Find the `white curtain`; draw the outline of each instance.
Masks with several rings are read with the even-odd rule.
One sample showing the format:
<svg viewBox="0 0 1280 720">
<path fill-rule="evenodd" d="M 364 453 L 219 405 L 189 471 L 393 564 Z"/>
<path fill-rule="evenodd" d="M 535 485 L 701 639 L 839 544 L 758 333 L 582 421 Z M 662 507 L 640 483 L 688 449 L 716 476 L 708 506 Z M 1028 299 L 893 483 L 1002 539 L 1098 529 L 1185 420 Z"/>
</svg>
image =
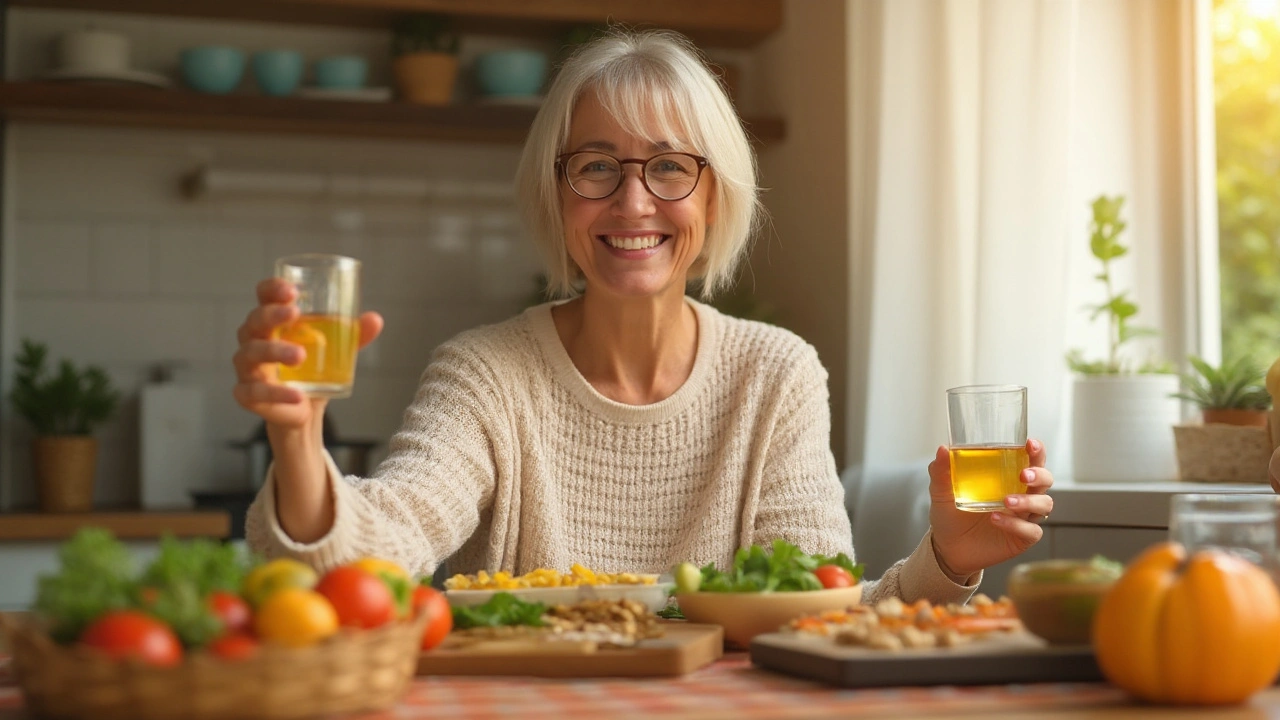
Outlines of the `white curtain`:
<svg viewBox="0 0 1280 720">
<path fill-rule="evenodd" d="M 1099 194 L 1126 194 L 1131 253 L 1113 268 L 1119 287 L 1130 289 L 1140 306 L 1139 323 L 1158 327 L 1162 334 L 1152 350 L 1177 361 L 1193 325 L 1183 302 L 1187 154 L 1182 143 L 1188 111 L 1183 88 L 1186 9 L 1180 0 L 850 0 L 852 222 L 853 234 L 851 365 L 851 415 L 848 457 L 870 469 L 929 457 L 947 438 L 945 388 L 974 383 L 1014 383 L 1029 386 L 1029 434 L 1045 441 L 1055 473 L 1069 474 L 1070 381 L 1063 357 L 1072 346 L 1100 356 L 1106 345 L 1104 324 L 1089 322 L 1083 306 L 1103 299 L 1097 266 L 1088 249 L 1089 200 Z"/>
</svg>

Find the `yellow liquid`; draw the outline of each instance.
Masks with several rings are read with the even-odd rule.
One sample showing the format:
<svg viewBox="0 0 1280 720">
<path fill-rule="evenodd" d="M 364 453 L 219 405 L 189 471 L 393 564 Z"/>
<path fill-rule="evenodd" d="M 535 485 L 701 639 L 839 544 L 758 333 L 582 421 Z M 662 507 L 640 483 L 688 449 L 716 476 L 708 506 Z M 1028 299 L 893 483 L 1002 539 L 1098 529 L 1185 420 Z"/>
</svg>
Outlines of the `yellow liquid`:
<svg viewBox="0 0 1280 720">
<path fill-rule="evenodd" d="M 349 394 L 354 377 L 359 331 L 357 322 L 353 318 L 321 315 L 303 315 L 293 324 L 277 330 L 275 338 L 303 346 L 307 358 L 297 366 L 278 365 L 279 381 L 297 386 L 313 394 L 337 397 Z"/>
<path fill-rule="evenodd" d="M 1029 466 L 1029 458 L 1025 446 L 956 447 L 950 450 L 950 462 L 952 482 L 956 505 L 959 509 L 980 512 L 1004 508 L 1003 500 L 1006 495 L 1026 493 L 1026 485 L 1019 480 L 1019 473 Z"/>
</svg>

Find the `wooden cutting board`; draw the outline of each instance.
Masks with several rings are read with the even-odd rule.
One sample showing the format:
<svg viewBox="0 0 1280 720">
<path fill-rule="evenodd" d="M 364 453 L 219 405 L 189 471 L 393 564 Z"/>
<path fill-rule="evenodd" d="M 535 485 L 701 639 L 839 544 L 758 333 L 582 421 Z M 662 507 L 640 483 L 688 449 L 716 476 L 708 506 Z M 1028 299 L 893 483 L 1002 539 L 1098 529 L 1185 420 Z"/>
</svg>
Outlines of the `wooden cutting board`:
<svg viewBox="0 0 1280 720">
<path fill-rule="evenodd" d="M 417 671 L 419 675 L 513 675 L 566 678 L 675 676 L 689 673 L 719 659 L 723 653 L 723 632 L 721 626 L 680 622 L 663 622 L 664 637 L 642 641 L 632 648 L 596 648 L 592 643 L 512 641 L 498 641 L 461 648 L 440 647 L 420 654 Z"/>
<path fill-rule="evenodd" d="M 939 648 L 887 651 L 854 646 L 838 646 L 827 639 L 784 633 L 772 633 L 758 636 L 750 643 L 751 662 L 763 668 L 816 680 L 833 685 L 852 688 L 915 685 L 957 685 L 1099 681 L 1103 679 L 1090 646 L 1052 646 L 1024 631 L 1001 635 L 993 635 L 956 648 Z"/>
</svg>

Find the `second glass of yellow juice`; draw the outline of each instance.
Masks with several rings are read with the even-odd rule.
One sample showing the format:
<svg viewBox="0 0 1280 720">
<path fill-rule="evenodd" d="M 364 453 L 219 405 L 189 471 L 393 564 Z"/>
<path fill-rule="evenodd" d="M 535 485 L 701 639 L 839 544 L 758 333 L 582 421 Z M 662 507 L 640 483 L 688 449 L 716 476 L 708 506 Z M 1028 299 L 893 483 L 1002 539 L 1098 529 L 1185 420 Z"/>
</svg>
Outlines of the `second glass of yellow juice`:
<svg viewBox="0 0 1280 720">
<path fill-rule="evenodd" d="M 949 449 L 952 486 L 957 508 L 967 511 L 988 512 L 1003 509 L 1006 495 L 1025 493 L 1026 487 L 1019 478 L 1021 471 L 1030 465 L 1026 449 L 1027 435 L 1027 388 L 1015 385 L 978 385 L 953 388 L 947 391 L 950 438 Z"/>
</svg>

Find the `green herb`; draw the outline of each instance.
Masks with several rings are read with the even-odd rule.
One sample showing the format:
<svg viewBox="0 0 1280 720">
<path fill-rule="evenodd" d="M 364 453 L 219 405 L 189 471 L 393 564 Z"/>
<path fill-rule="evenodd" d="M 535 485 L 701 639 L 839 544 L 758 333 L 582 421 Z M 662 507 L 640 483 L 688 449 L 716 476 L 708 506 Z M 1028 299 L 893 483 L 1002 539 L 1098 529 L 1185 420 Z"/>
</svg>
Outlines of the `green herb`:
<svg viewBox="0 0 1280 720">
<path fill-rule="evenodd" d="M 468 607 L 457 607 L 453 609 L 454 626 L 459 629 L 523 625 L 536 627 L 544 624 L 541 619 L 547 608 L 545 604 L 526 602 L 509 593 L 501 592 L 494 595 L 485 604 Z"/>
<path fill-rule="evenodd" d="M 19 414 L 29 421 L 39 435 L 89 435 L 93 428 L 111 417 L 119 401 L 119 393 L 114 390 L 107 375 L 99 366 L 89 366 L 81 370 L 65 359 L 60 362 L 56 373 L 46 368 L 48 352 L 46 345 L 25 339 L 15 361 L 17 367 L 10 399 Z"/>
<path fill-rule="evenodd" d="M 1106 301 L 1087 309 L 1092 310 L 1091 321 L 1105 314 L 1108 320 L 1108 355 L 1105 360 L 1087 361 L 1079 349 L 1070 350 L 1066 358 L 1071 370 L 1087 375 L 1118 374 L 1130 372 L 1145 373 L 1167 373 L 1171 368 L 1167 362 L 1147 362 L 1135 368 L 1128 367 L 1119 356 L 1121 346 L 1137 337 L 1157 335 L 1154 329 L 1132 325 L 1130 321 L 1138 312 L 1138 306 L 1127 297 L 1127 291 L 1115 292 L 1112 285 L 1111 262 L 1127 254 L 1129 249 L 1118 239 L 1127 226 L 1120 216 L 1125 199 L 1121 196 L 1109 197 L 1103 194 L 1091 202 L 1090 251 L 1101 262 L 1102 270 L 1094 278 L 1104 284 Z"/>
<path fill-rule="evenodd" d="M 702 579 L 700 590 L 707 592 L 778 592 L 820 590 L 824 588 L 812 570 L 824 565 L 836 565 L 848 571 L 855 583 L 861 578 L 864 568 L 842 553 L 833 557 L 806 554 L 798 547 L 784 540 L 773 540 L 771 552 L 766 552 L 764 547 L 757 545 L 737 550 L 731 569 L 722 572 L 710 563 L 701 569 Z"/>
<path fill-rule="evenodd" d="M 138 604 L 171 627 L 186 647 L 201 647 L 222 632 L 222 625 L 209 606 L 208 595 L 215 590 L 238 592 L 245 573 L 245 560 L 235 547 L 206 539 L 182 541 L 167 536 L 162 539 L 159 555 L 144 573 L 139 583 Z"/>
<path fill-rule="evenodd" d="M 34 609 L 50 623 L 52 636 L 57 642 L 68 643 L 75 641 L 87 626 L 105 612 L 132 606 L 134 596 L 133 567 L 128 550 L 107 531 L 99 528 L 86 528 L 79 531 L 59 549 L 61 568 L 57 574 L 40 576 Z"/>
<path fill-rule="evenodd" d="M 1202 359 L 1193 355 L 1188 358 L 1198 375 L 1187 374 L 1183 376 L 1184 392 L 1176 393 L 1174 397 L 1192 402 L 1204 409 L 1224 409 L 1267 410 L 1271 405 L 1271 397 L 1264 385 L 1264 373 L 1248 357 L 1241 357 L 1233 361 L 1225 361 L 1220 368 L 1214 368 Z"/>
<path fill-rule="evenodd" d="M 654 613 L 660 618 L 672 620 L 682 620 L 686 619 L 680 607 L 676 604 L 670 604 Z"/>
</svg>

